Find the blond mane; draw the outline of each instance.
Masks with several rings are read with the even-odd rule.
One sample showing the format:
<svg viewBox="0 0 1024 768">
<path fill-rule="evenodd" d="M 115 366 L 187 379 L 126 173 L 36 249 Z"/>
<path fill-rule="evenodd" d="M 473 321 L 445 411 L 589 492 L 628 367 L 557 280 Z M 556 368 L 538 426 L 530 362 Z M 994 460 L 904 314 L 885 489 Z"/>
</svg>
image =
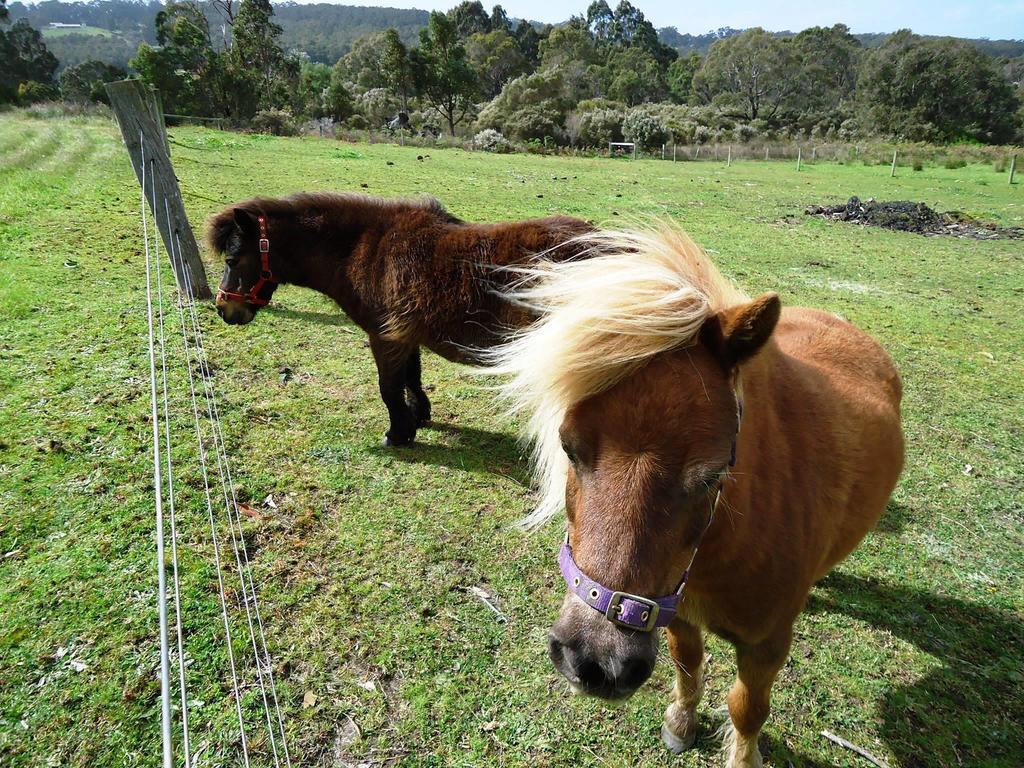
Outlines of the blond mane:
<svg viewBox="0 0 1024 768">
<path fill-rule="evenodd" d="M 609 388 L 657 354 L 694 343 L 705 320 L 720 310 L 748 299 L 723 276 L 707 256 L 684 232 L 666 225 L 656 230 L 599 231 L 571 241 L 571 245 L 586 247 L 582 258 L 559 262 L 542 253 L 534 263 L 515 270 L 521 277 L 505 297 L 534 311 L 541 318 L 499 347 L 485 353 L 485 372 L 505 378 L 498 388 L 514 412 L 525 414 L 524 437 L 532 446 L 535 481 L 539 489 L 539 504 L 522 522 L 523 527 L 536 528 L 562 510 L 567 465 L 558 430 L 569 407 Z"/>
</svg>

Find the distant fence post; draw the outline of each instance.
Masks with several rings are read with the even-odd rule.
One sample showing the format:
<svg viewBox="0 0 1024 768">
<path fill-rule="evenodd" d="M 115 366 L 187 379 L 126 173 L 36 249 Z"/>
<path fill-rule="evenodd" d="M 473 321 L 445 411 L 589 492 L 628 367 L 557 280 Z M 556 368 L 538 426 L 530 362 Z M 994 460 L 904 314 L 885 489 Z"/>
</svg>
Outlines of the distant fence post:
<svg viewBox="0 0 1024 768">
<path fill-rule="evenodd" d="M 731 146 L 730 144 L 728 147 L 727 163 L 727 167 L 731 167 L 731 159 L 732 155 Z"/>
<path fill-rule="evenodd" d="M 897 160 L 898 150 L 894 150 L 893 158 L 891 168 L 891 172 L 890 176 L 895 178 Z"/>
<path fill-rule="evenodd" d="M 765 161 L 769 160 L 769 148 L 767 145 L 765 148 Z"/>
<path fill-rule="evenodd" d="M 796 169 L 798 173 L 801 170 L 802 158 L 802 149 L 798 146 L 798 156 L 797 158 Z"/>
<path fill-rule="evenodd" d="M 1014 184 L 1015 169 L 1016 163 L 1016 155 L 1012 155 L 1011 158 L 1008 183 L 1011 185 Z"/>
<path fill-rule="evenodd" d="M 123 80 L 106 84 L 106 89 L 136 176 L 142 185 L 142 148 L 145 144 L 145 155 L 148 166 L 145 176 L 151 188 L 143 190 L 148 204 L 153 208 L 152 195 L 155 188 L 157 209 L 152 211 L 153 218 L 159 228 L 167 254 L 180 251 L 178 260 L 172 260 L 178 287 L 187 287 L 191 296 L 203 299 L 213 298 L 198 247 L 184 208 L 179 187 L 169 155 L 169 146 L 158 94 L 139 80 Z M 170 211 L 170 222 L 164 207 L 165 199 Z M 188 265 L 188 276 L 185 272 L 184 264 Z"/>
</svg>

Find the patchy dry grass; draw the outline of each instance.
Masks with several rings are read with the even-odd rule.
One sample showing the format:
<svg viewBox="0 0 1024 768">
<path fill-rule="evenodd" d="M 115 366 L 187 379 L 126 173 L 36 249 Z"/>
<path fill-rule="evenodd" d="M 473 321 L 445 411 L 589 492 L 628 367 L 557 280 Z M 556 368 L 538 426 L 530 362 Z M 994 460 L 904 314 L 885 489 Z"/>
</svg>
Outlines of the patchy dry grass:
<svg viewBox="0 0 1024 768">
<path fill-rule="evenodd" d="M 174 158 L 193 223 L 232 199 L 306 189 L 361 189 L 378 194 L 433 193 L 463 218 L 498 219 L 564 213 L 615 223 L 661 215 L 677 218 L 748 291 L 778 290 L 786 301 L 839 311 L 881 339 L 902 368 L 906 389 L 907 470 L 880 528 L 813 595 L 780 680 L 762 746 L 770 765 L 864 765 L 817 734 L 832 730 L 898 766 L 1024 765 L 1022 522 L 1024 518 L 1024 414 L 1021 403 L 1024 274 L 1020 243 L 929 238 L 831 223 L 801 215 L 805 205 L 849 198 L 911 199 L 1014 227 L 1024 220 L 1024 192 L 987 166 L 927 170 L 890 179 L 886 167 L 746 162 L 725 164 L 506 156 L 236 135 L 181 127 L 172 131 Z M 672 681 L 667 663 L 627 705 L 614 709 L 568 695 L 545 658 L 545 635 L 563 592 L 555 561 L 557 525 L 531 537 L 508 527 L 530 505 L 524 463 L 510 421 L 497 415 L 491 398 L 457 367 L 429 355 L 424 361 L 437 421 L 410 450 L 378 447 L 386 422 L 364 336 L 319 295 L 287 287 L 250 327 L 230 329 L 202 308 L 233 466 L 243 497 L 261 510 L 246 522 L 295 765 L 714 765 L 713 718 L 734 673 L 729 648 L 713 640 L 704 723 L 696 750 L 675 759 L 662 750 L 657 732 Z M 158 765 L 159 721 L 143 279 L 137 186 L 112 125 L 93 121 L 35 121 L 7 112 L 0 120 L 0 761 L 13 766 Z M 180 371 L 176 371 L 174 408 L 182 495 L 186 614 L 195 730 L 212 765 L 236 765 L 237 745 L 219 612 Z M 479 584 L 495 595 L 509 622 L 503 625 L 467 588 Z M 251 719 L 258 717 L 256 691 L 242 697 Z"/>
</svg>

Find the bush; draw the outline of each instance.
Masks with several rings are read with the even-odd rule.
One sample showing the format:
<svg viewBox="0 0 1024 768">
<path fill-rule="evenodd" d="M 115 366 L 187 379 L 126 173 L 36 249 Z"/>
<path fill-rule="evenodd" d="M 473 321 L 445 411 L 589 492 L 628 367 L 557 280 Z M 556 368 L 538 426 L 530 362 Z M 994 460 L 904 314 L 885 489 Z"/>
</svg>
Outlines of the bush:
<svg viewBox="0 0 1024 768">
<path fill-rule="evenodd" d="M 50 101 L 59 99 L 60 95 L 58 88 L 54 85 L 35 81 L 27 81 L 19 84 L 18 89 L 18 102 L 24 105 L 28 105 L 44 101 Z"/>
<path fill-rule="evenodd" d="M 527 141 L 533 139 L 541 141 L 549 137 L 557 140 L 563 133 L 561 123 L 556 121 L 556 117 L 544 108 L 531 106 L 519 109 L 506 119 L 504 124 L 505 132 L 518 140 Z"/>
<path fill-rule="evenodd" d="M 733 132 L 736 141 L 743 143 L 748 143 L 759 136 L 756 128 L 749 124 L 738 124 L 735 128 Z"/>
<path fill-rule="evenodd" d="M 952 170 L 966 167 L 967 163 L 965 159 L 958 157 L 948 157 L 944 163 L 944 168 Z"/>
<path fill-rule="evenodd" d="M 702 125 L 697 125 L 694 131 L 693 140 L 696 143 L 701 145 L 706 144 L 713 138 L 713 131 L 708 126 Z"/>
<path fill-rule="evenodd" d="M 621 141 L 623 137 L 622 128 L 625 115 L 623 111 L 615 109 L 599 108 L 578 115 L 577 138 L 578 143 L 584 146 L 595 147 L 602 147 L 613 141 Z"/>
<path fill-rule="evenodd" d="M 256 132 L 280 136 L 289 136 L 296 135 L 297 131 L 293 116 L 288 110 L 268 109 L 257 112 L 251 122 L 251 128 Z"/>
<path fill-rule="evenodd" d="M 918 159 L 914 161 L 912 167 L 913 171 L 923 171 L 923 162 Z"/>
<path fill-rule="evenodd" d="M 660 118 L 644 107 L 630 110 L 623 121 L 622 128 L 623 136 L 629 141 L 634 142 L 640 146 L 648 148 L 660 145 L 667 142 L 670 138 L 669 131 Z"/>
<path fill-rule="evenodd" d="M 357 110 L 365 116 L 369 124 L 375 128 L 383 128 L 396 114 L 400 109 L 400 102 L 386 88 L 373 88 L 356 97 Z"/>
<path fill-rule="evenodd" d="M 353 130 L 367 130 L 369 127 L 369 122 L 362 114 L 354 114 L 346 122 L 346 127 Z"/>
<path fill-rule="evenodd" d="M 476 149 L 490 152 L 501 153 L 506 153 L 512 151 L 512 145 L 501 133 L 493 129 L 485 129 L 474 135 L 473 144 Z"/>
</svg>

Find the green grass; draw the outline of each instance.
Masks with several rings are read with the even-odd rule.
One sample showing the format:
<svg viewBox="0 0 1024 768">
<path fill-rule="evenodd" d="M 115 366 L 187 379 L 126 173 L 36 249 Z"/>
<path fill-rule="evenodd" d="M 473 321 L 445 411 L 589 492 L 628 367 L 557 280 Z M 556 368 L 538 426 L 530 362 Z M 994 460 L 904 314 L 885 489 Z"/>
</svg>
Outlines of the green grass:
<svg viewBox="0 0 1024 768">
<path fill-rule="evenodd" d="M 120 33 L 106 29 L 87 25 L 86 27 L 64 28 L 53 28 L 45 27 L 40 30 L 44 38 L 54 38 L 65 37 L 69 35 L 99 36 L 102 37 L 112 37 Z"/>
<path fill-rule="evenodd" d="M 814 593 L 797 627 L 792 658 L 780 675 L 762 745 L 768 764 L 864 766 L 863 760 L 818 736 L 830 729 L 897 766 L 1024 765 L 1024 637 L 1022 564 L 1024 289 L 1021 242 L 926 238 L 804 217 L 803 206 L 848 198 L 914 199 L 1012 226 L 1024 226 L 1024 189 L 985 166 L 890 173 L 887 167 L 750 162 L 688 163 L 512 156 L 248 136 L 182 127 L 172 130 L 174 160 L 193 225 L 230 200 L 309 189 L 352 189 L 388 195 L 430 192 L 461 217 L 485 220 L 563 213 L 619 223 L 655 215 L 675 217 L 748 291 L 778 290 L 786 301 L 838 311 L 880 338 L 904 374 L 908 466 L 880 527 Z M 735 673 L 730 648 L 713 640 L 698 748 L 676 759 L 663 751 L 657 734 L 672 682 L 669 664 L 661 663 L 651 683 L 619 709 L 569 696 L 545 657 L 545 637 L 564 592 L 555 561 L 559 525 L 531 537 L 509 527 L 530 505 L 525 466 L 510 423 L 470 375 L 431 355 L 423 360 L 437 421 L 410 450 L 379 448 L 386 421 L 365 339 L 324 297 L 287 287 L 250 327 L 230 328 L 201 307 L 234 472 L 243 497 L 257 507 L 269 493 L 279 506 L 245 522 L 295 765 L 716 765 L 715 714 Z M 158 765 L 159 709 L 144 287 L 137 186 L 114 126 L 92 121 L 34 121 L 9 112 L 0 119 L 0 763 L 6 766 Z M 238 765 L 227 664 L 181 369 L 172 382 L 185 577 L 194 731 L 213 765 Z M 496 596 L 509 621 L 504 625 L 466 589 L 479 584 Z M 251 686 L 242 699 L 252 723 L 259 715 Z M 251 727 L 258 765 L 266 765 L 266 746 Z M 236 647 L 245 652 L 236 608 Z"/>
</svg>

